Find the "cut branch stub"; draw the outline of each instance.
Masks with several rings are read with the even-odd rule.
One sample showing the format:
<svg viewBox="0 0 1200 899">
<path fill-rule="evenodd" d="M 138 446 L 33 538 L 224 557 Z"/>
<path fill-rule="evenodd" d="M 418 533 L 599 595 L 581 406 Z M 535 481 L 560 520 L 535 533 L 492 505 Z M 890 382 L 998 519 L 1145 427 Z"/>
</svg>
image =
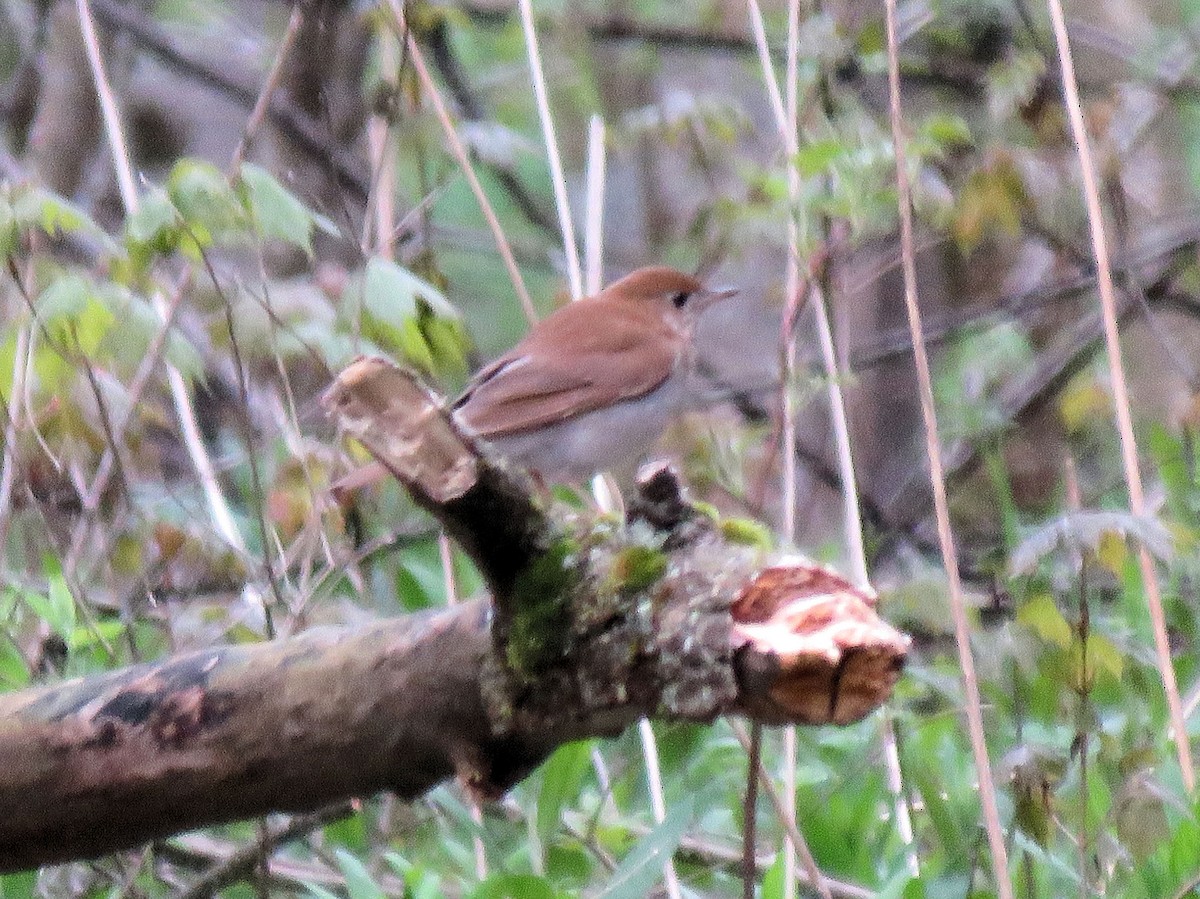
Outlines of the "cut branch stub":
<svg viewBox="0 0 1200 899">
<path fill-rule="evenodd" d="M 380 462 L 412 491 L 419 491 L 436 504 L 443 504 L 462 497 L 478 480 L 479 457 L 445 412 L 441 399 L 414 377 L 408 376 L 395 364 L 381 358 L 364 356 L 357 359 L 342 371 L 322 399 L 324 406 L 336 414 L 345 429 L 367 446 Z"/>
<path fill-rule="evenodd" d="M 882 704 L 890 695 L 902 668 L 911 641 L 877 616 L 874 595 L 858 589 L 831 570 L 803 559 L 797 563 L 766 568 L 745 588 L 731 606 L 739 678 L 742 682 L 745 711 L 753 718 L 767 723 L 846 724 L 857 721 Z"/>
<path fill-rule="evenodd" d="M 322 398 L 322 405 L 407 489 L 417 503 L 432 512 L 477 563 L 500 608 L 511 596 L 515 580 L 552 544 L 556 531 L 533 499 L 526 479 L 492 462 L 452 418 L 442 399 L 426 387 L 416 375 L 383 358 L 362 356 L 341 372 Z"/>
</svg>

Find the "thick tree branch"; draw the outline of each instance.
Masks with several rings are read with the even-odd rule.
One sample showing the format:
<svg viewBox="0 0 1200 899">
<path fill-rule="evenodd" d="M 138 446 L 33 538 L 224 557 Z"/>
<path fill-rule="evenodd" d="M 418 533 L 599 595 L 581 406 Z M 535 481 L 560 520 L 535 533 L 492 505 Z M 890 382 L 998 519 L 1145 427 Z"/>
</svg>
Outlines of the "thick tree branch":
<svg viewBox="0 0 1200 899">
<path fill-rule="evenodd" d="M 215 648 L 91 678 L 0 697 L 0 871 L 101 854 L 194 827 L 277 811 L 305 812 L 386 789 L 411 798 L 453 774 L 480 796 L 498 796 L 565 741 L 615 733 L 644 716 L 708 722 L 720 714 L 742 714 L 766 723 L 846 723 L 861 718 L 889 696 L 907 649 L 907 640 L 876 617 L 872 598 L 821 566 L 793 558 L 783 560 L 724 536 L 740 532 L 701 515 L 683 501 L 675 477 L 664 469 L 643 484 L 625 526 L 581 516 L 555 521 L 528 495 L 525 482 L 489 459 L 418 380 L 381 359 L 360 359 L 343 372 L 325 399 L 341 421 L 467 549 L 496 597 L 349 630 L 322 630 L 264 645 Z"/>
<path fill-rule="evenodd" d="M 381 623 L 354 631 L 317 631 L 276 643 L 205 650 L 97 677 L 0 697 L 0 871 L 109 852 L 192 827 L 261 814 L 270 810 L 310 811 L 347 797 L 387 790 L 413 797 L 453 773 L 467 751 L 487 753 L 499 782 L 511 782 L 548 748 L 491 739 L 475 677 L 488 650 L 487 605 L 479 602 Z"/>
</svg>

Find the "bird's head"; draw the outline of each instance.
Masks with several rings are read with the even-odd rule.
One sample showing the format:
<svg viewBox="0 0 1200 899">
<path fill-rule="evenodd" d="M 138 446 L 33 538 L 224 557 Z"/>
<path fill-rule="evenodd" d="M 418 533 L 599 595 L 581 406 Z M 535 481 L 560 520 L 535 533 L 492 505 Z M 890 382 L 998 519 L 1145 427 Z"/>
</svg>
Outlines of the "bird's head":
<svg viewBox="0 0 1200 899">
<path fill-rule="evenodd" d="M 655 266 L 638 269 L 610 285 L 604 292 L 608 296 L 641 304 L 648 303 L 660 308 L 665 317 L 685 316 L 692 318 L 717 301 L 737 295 L 737 289 L 714 289 L 707 287 L 695 277 L 666 266 Z"/>
</svg>

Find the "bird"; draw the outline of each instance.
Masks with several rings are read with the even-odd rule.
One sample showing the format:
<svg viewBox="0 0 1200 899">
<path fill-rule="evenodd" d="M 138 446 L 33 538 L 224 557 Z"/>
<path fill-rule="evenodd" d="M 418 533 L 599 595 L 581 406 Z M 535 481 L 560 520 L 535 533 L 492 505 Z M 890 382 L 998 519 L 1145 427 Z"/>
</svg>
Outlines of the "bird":
<svg viewBox="0 0 1200 899">
<path fill-rule="evenodd" d="M 711 289 L 693 276 L 663 265 L 637 269 L 594 295 L 569 303 L 535 324 L 514 347 L 477 372 L 450 409 L 455 419 L 470 435 L 481 439 L 508 463 L 528 471 L 544 484 L 579 484 L 600 471 L 629 472 L 653 446 L 674 418 L 702 402 L 706 385 L 698 370 L 694 336 L 697 317 L 715 303 L 738 294 L 737 289 Z M 377 465 L 351 472 L 334 486 L 339 495 L 369 483 L 385 472 Z"/>
<path fill-rule="evenodd" d="M 664 265 L 637 269 L 594 295 L 566 305 L 533 326 L 519 344 L 479 371 L 453 406 L 453 414 L 466 429 L 495 447 L 508 462 L 530 471 L 550 483 L 580 482 L 600 471 L 623 470 L 646 454 L 673 419 L 697 402 L 702 391 L 696 367 L 694 333 L 697 316 L 714 303 L 736 295 L 736 289 L 711 290 L 695 277 Z"/>
</svg>

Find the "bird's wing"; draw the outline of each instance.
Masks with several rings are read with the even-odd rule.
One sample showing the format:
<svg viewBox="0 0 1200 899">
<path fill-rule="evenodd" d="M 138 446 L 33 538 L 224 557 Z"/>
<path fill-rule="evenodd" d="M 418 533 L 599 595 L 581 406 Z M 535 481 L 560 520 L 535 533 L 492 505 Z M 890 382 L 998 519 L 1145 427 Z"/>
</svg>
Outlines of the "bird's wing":
<svg viewBox="0 0 1200 899">
<path fill-rule="evenodd" d="M 677 342 L 667 339 L 666 324 L 647 316 L 616 315 L 603 317 L 573 315 L 574 306 L 568 306 L 541 323 L 514 349 L 480 371 L 454 407 L 469 427 L 486 438 L 522 432 L 645 394 L 667 380 L 676 362 Z"/>
</svg>

